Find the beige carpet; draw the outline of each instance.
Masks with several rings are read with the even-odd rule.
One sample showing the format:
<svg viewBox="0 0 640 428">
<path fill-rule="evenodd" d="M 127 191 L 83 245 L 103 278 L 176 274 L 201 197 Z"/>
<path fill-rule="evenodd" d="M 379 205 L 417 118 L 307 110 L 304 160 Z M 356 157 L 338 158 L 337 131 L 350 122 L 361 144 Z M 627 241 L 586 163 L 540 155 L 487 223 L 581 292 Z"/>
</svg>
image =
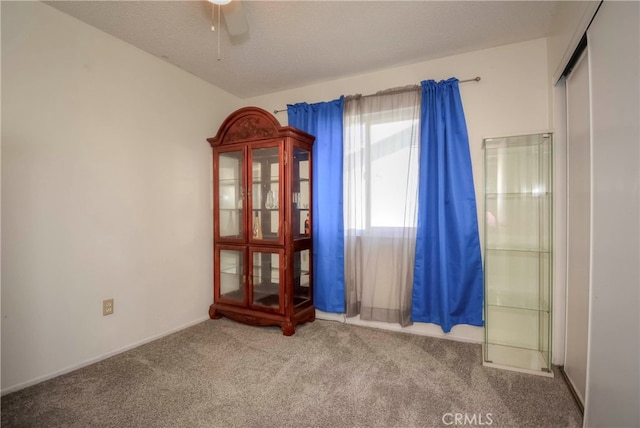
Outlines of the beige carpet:
<svg viewBox="0 0 640 428">
<path fill-rule="evenodd" d="M 581 415 L 560 375 L 553 379 L 482 367 L 481 346 L 318 320 L 298 327 L 295 336 L 285 338 L 279 328 L 246 326 L 224 319 L 205 322 L 77 371 L 2 397 L 1 427 L 388 427 L 432 427 L 436 426 L 487 425 L 494 427 L 581 427 Z"/>
</svg>

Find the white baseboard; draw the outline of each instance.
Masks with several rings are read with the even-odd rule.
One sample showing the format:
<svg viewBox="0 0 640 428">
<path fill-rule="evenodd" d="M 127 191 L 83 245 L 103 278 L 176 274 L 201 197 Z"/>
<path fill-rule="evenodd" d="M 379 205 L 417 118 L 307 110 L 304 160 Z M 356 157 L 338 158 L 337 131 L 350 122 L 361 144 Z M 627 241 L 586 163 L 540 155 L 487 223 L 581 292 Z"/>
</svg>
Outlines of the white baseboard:
<svg viewBox="0 0 640 428">
<path fill-rule="evenodd" d="M 124 347 L 108 353 L 65 368 L 56 372 L 35 378 L 31 380 L 2 389 L 0 393 L 2 396 L 34 385 L 42 382 L 71 372 L 98 362 L 153 341 L 200 323 L 210 319 L 206 316 L 187 323 L 167 331 L 128 345 Z"/>
<path fill-rule="evenodd" d="M 396 323 L 389 323 L 361 320 L 359 316 L 348 318 L 344 314 L 328 313 L 322 311 L 316 310 L 316 318 L 324 320 L 336 321 L 348 324 L 368 327 L 419 335 L 446 339 L 456 341 L 482 344 L 484 337 L 484 328 L 467 325 L 457 325 L 453 327 L 450 333 L 444 333 L 440 326 L 434 324 L 415 322 L 411 326 L 403 327 Z"/>
</svg>

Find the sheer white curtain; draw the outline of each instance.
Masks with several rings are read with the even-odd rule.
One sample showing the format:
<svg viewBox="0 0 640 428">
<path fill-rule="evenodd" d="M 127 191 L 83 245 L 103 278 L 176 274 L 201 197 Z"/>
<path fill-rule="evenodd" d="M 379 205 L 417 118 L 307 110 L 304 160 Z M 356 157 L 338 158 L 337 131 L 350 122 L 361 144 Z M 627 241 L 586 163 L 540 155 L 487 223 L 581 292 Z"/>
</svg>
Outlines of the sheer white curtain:
<svg viewBox="0 0 640 428">
<path fill-rule="evenodd" d="M 345 99 L 344 126 L 344 185 L 345 271 L 345 292 L 348 318 L 360 314 L 361 319 L 397 323 L 404 326 L 410 323 L 416 228 L 417 228 L 419 143 L 420 91 L 411 89 L 371 96 L 356 96 Z"/>
</svg>

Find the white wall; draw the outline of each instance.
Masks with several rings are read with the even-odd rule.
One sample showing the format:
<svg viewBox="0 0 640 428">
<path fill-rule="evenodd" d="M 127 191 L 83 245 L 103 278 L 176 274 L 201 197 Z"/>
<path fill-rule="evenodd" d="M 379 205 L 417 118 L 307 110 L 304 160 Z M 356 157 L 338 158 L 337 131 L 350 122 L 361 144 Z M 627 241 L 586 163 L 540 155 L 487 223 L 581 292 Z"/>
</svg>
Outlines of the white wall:
<svg viewBox="0 0 640 428">
<path fill-rule="evenodd" d="M 426 79 L 442 80 L 454 76 L 461 80 L 480 76 L 482 80 L 478 82 L 462 83 L 460 87 L 467 122 L 479 214 L 483 211 L 483 164 L 482 139 L 488 137 L 527 134 L 549 130 L 550 84 L 547 71 L 547 43 L 545 38 L 531 41 L 478 51 L 346 78 L 245 100 L 246 104 L 259 106 L 269 111 L 286 108 L 286 103 L 328 101 L 346 95 L 358 93 L 367 94 L 389 88 L 414 84 Z M 482 328 L 468 326 L 456 326 L 449 336 L 456 339 L 482 341 Z M 427 334 L 442 335 L 440 328 L 428 325 L 415 325 L 405 330 Z M 287 112 L 281 112 L 276 116 L 283 125 L 287 123 Z M 479 221 L 481 239 L 483 234 L 483 222 Z"/>
<path fill-rule="evenodd" d="M 2 377 L 2 393 L 12 391 L 204 319 L 212 299 L 212 238 L 210 181 L 210 148 L 205 138 L 214 135 L 225 116 L 241 104 L 238 99 L 154 57 L 39 2 L 2 2 Z M 115 298 L 115 315 L 102 317 L 102 299 Z"/>
</svg>

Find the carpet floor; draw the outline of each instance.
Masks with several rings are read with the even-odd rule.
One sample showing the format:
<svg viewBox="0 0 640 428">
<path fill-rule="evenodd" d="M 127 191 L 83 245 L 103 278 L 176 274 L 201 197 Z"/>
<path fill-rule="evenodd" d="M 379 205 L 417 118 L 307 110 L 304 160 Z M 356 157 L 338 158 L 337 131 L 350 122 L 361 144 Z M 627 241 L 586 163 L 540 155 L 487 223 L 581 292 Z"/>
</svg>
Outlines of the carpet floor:
<svg viewBox="0 0 640 428">
<path fill-rule="evenodd" d="M 481 363 L 481 345 L 464 343 L 320 320 L 299 326 L 292 337 L 283 336 L 280 328 L 247 326 L 224 319 L 207 321 L 81 369 L 4 396 L 1 401 L 1 427 L 372 427 L 433 427 L 448 426 L 537 427 L 582 427 L 582 417 L 560 374 L 549 378 L 484 367 Z"/>
</svg>

